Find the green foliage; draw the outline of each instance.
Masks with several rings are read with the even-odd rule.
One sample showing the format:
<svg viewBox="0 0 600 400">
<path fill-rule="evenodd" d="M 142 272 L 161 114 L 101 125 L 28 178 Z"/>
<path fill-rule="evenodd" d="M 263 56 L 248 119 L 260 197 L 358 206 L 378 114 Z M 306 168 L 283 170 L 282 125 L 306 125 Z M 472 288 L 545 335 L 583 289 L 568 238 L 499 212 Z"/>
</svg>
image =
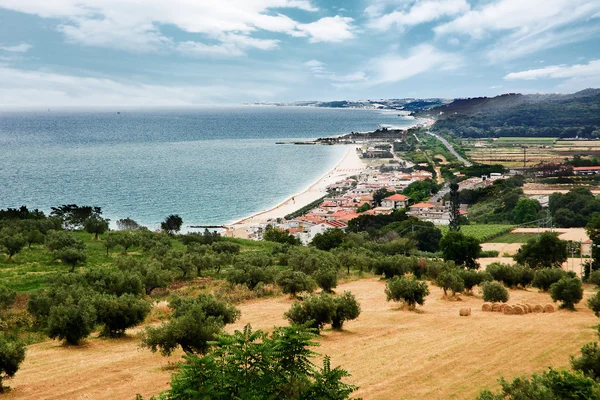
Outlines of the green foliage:
<svg viewBox="0 0 600 400">
<path fill-rule="evenodd" d="M 166 217 L 165 221 L 161 222 L 161 230 L 167 234 L 173 234 L 179 232 L 181 229 L 183 222 L 182 218 L 179 215 L 173 214 Z"/>
<path fill-rule="evenodd" d="M 71 271 L 74 271 L 75 266 L 86 261 L 87 257 L 86 252 L 86 246 L 82 240 L 67 232 L 61 231 L 50 231 L 46 238 L 46 246 L 52 253 L 54 259 L 59 259 L 64 263 L 71 266 Z"/>
<path fill-rule="evenodd" d="M 460 277 L 463 281 L 465 290 L 472 291 L 473 287 L 480 285 L 485 282 L 491 281 L 493 279 L 490 273 L 486 271 L 466 270 L 462 269 L 458 271 Z"/>
<path fill-rule="evenodd" d="M 291 296 L 295 296 L 299 293 L 305 291 L 309 292 L 313 291 L 316 285 L 313 279 L 304 273 L 300 271 L 286 270 L 281 272 L 277 275 L 276 282 L 282 289 L 283 293 L 290 294 Z"/>
<path fill-rule="evenodd" d="M 417 268 L 418 260 L 416 257 L 408 257 L 401 255 L 397 255 L 393 256 L 381 256 L 372 260 L 372 269 L 375 274 L 382 274 L 387 279 L 397 276 L 406 274 L 410 272 L 415 272 Z"/>
<path fill-rule="evenodd" d="M 553 193 L 549 198 L 549 209 L 553 216 L 553 223 L 560 227 L 585 227 L 593 213 L 600 212 L 600 200 L 595 198 L 589 189 L 583 188 L 576 188 L 565 194 L 559 193 Z"/>
<path fill-rule="evenodd" d="M 360 305 L 352 293 L 346 290 L 343 294 L 334 298 L 334 312 L 332 318 L 332 329 L 341 330 L 344 322 L 350 320 L 357 319 L 361 311 Z"/>
<path fill-rule="evenodd" d="M 3 385 L 3 380 L 7 378 L 12 378 L 18 370 L 25 357 L 26 349 L 24 342 L 19 338 L 0 331 L 0 393 L 4 392 L 5 388 Z"/>
<path fill-rule="evenodd" d="M 325 324 L 332 324 L 333 329 L 341 330 L 344 322 L 348 320 L 356 319 L 360 314 L 360 306 L 351 292 L 346 291 L 342 296 L 333 297 L 322 291 L 319 295 L 311 295 L 306 297 L 303 302 L 295 302 L 289 310 L 284 314 L 291 324 L 300 325 L 305 325 L 320 331 Z"/>
<path fill-rule="evenodd" d="M 439 245 L 442 234 L 440 229 L 430 222 L 420 220 L 414 217 L 410 217 L 403 221 L 394 222 L 385 226 L 378 231 L 378 237 L 385 237 L 391 232 L 395 233 L 400 237 L 409 239 L 415 242 L 418 250 L 429 252 L 437 252 L 439 249 Z"/>
<path fill-rule="evenodd" d="M 588 282 L 593 284 L 597 286 L 600 286 L 600 270 L 594 270 L 596 271 L 592 271 L 590 275 L 589 274 Z"/>
<path fill-rule="evenodd" d="M 96 296 L 94 300 L 97 316 L 97 322 L 103 324 L 104 328 L 102 332 L 103 336 L 116 337 L 120 337 L 124 335 L 126 329 L 138 325 L 143 322 L 150 311 L 151 307 L 147 301 L 132 294 L 127 293 L 119 296 L 106 294 Z"/>
<path fill-rule="evenodd" d="M 512 265 L 494 262 L 485 269 L 492 277 L 495 280 L 501 282 L 508 287 L 515 287 L 520 286 L 524 288 L 532 283 L 535 275 L 533 269 L 516 264 Z"/>
<path fill-rule="evenodd" d="M 426 180 L 417 181 L 413 182 L 406 187 L 402 192 L 405 196 L 409 197 L 410 201 L 416 203 L 427 199 L 439 191 L 440 187 L 436 182 L 431 179 L 424 179 Z"/>
<path fill-rule="evenodd" d="M 427 283 L 424 281 L 420 281 L 415 278 L 410 279 L 403 276 L 401 277 L 397 276 L 387 281 L 385 292 L 387 301 L 393 300 L 394 301 L 402 301 L 410 307 L 415 307 L 416 304 L 423 305 L 425 301 L 425 297 L 429 294 Z"/>
<path fill-rule="evenodd" d="M 571 356 L 571 366 L 575 371 L 579 371 L 585 375 L 597 381 L 600 376 L 600 349 L 595 341 L 584 345 L 581 349 L 581 356 L 577 357 Z"/>
<path fill-rule="evenodd" d="M 101 208 L 96 206 L 78 206 L 74 204 L 62 205 L 58 207 L 51 207 L 51 216 L 59 218 L 67 229 L 78 229 L 82 228 L 86 219 L 94 217 L 99 217 L 102 213 Z"/>
<path fill-rule="evenodd" d="M 301 245 L 300 239 L 296 238 L 296 237 L 289 233 L 289 231 L 279 229 L 269 226 L 266 230 L 263 235 L 263 240 L 284 244 L 295 245 Z"/>
<path fill-rule="evenodd" d="M 171 282 L 173 278 L 172 272 L 164 268 L 159 262 L 142 260 L 130 257 L 121 257 L 116 260 L 117 267 L 122 271 L 133 276 L 137 276 L 144 287 L 145 294 L 149 295 L 155 288 L 166 288 L 169 282 Z"/>
<path fill-rule="evenodd" d="M 313 274 L 315 271 L 325 269 L 337 269 L 337 259 L 332 253 L 308 248 L 295 247 L 290 249 L 288 252 L 288 265 L 294 270 L 303 272 L 307 274 Z"/>
<path fill-rule="evenodd" d="M 211 247 L 213 251 L 217 253 L 238 254 L 240 251 L 241 247 L 239 244 L 231 242 L 225 241 L 217 241 L 213 243 L 212 243 Z"/>
<path fill-rule="evenodd" d="M 188 245 L 194 243 L 210 245 L 222 239 L 221 235 L 217 231 L 211 232 L 206 228 L 203 233 L 198 232 L 188 233 L 187 234 L 178 236 L 178 238 L 183 244 Z"/>
<path fill-rule="evenodd" d="M 240 312 L 234 307 L 223 302 L 218 301 L 211 295 L 202 294 L 196 298 L 172 298 L 170 304 L 174 311 L 169 322 L 157 327 L 147 326 L 142 339 L 142 345 L 149 348 L 154 352 L 159 351 L 164 355 L 169 355 L 179 346 L 188 354 L 206 352 L 210 347 L 209 342 L 215 340 L 222 331 L 225 325 L 232 323 L 239 318 Z"/>
<path fill-rule="evenodd" d="M 331 293 L 336 286 L 337 288 L 337 269 L 331 268 L 324 268 L 320 269 L 313 273 L 313 277 L 316 282 L 320 288 L 327 292 Z"/>
<path fill-rule="evenodd" d="M 534 399 L 563 400 L 596 400 L 600 399 L 600 385 L 592 379 L 579 372 L 563 371 L 557 371 L 551 368 L 542 374 L 533 374 L 531 378 L 521 377 L 515 378 L 511 383 L 501 378 L 500 381 L 502 388 L 500 392 L 495 394 L 488 390 L 481 391 L 477 400 L 503 400 L 507 399 L 522 400 Z"/>
<path fill-rule="evenodd" d="M 549 290 L 551 285 L 557 282 L 561 279 L 568 276 L 567 272 L 559 268 L 545 268 L 535 271 L 534 277 L 531 285 L 545 292 Z"/>
<path fill-rule="evenodd" d="M 120 219 L 116 221 L 117 226 L 118 230 L 137 230 L 142 228 L 143 227 L 134 220 L 128 217 L 129 218 Z"/>
<path fill-rule="evenodd" d="M 13 256 L 17 254 L 27 245 L 27 241 L 25 236 L 20 233 L 15 232 L 5 228 L 0 231 L 0 249 L 8 255 L 8 260 L 11 260 Z"/>
<path fill-rule="evenodd" d="M 345 370 L 331 367 L 329 358 L 325 358 L 322 368 L 317 368 L 311 361 L 316 355 L 311 349 L 316 343 L 312 332 L 301 326 L 277 328 L 271 335 L 260 331 L 254 332 L 247 325 L 243 331 L 220 335 L 210 350 L 203 357 L 187 356 L 185 363 L 180 364 L 178 372 L 173 375 L 170 389 L 159 396 L 163 400 L 204 399 L 225 400 L 260 399 L 306 399 L 339 400 L 348 399 L 355 387 L 342 382 L 342 378 L 350 376 Z"/>
<path fill-rule="evenodd" d="M 94 234 L 95 240 L 99 240 L 98 239 L 99 234 L 103 234 L 108 230 L 109 226 L 109 221 L 105 219 L 100 218 L 99 216 L 94 216 L 89 218 L 85 219 L 84 223 L 84 227 L 85 231 L 91 234 Z"/>
<path fill-rule="evenodd" d="M 226 276 L 227 281 L 233 284 L 244 284 L 251 290 L 255 289 L 260 283 L 265 284 L 274 283 L 277 272 L 277 269 L 272 267 L 255 266 L 251 264 L 238 264 L 231 270 L 227 271 Z"/>
<path fill-rule="evenodd" d="M 0 285 L 0 310 L 6 309 L 7 308 L 14 304 L 14 303 L 16 299 L 16 292 L 13 290 L 3 285 Z"/>
<path fill-rule="evenodd" d="M 509 298 L 509 294 L 507 290 L 504 286 L 497 282 L 485 282 L 483 285 L 483 297 L 484 301 L 489 302 L 507 302 Z"/>
<path fill-rule="evenodd" d="M 304 215 L 321 204 L 323 203 L 324 199 L 329 196 L 326 195 L 321 198 L 316 200 L 301 208 L 296 211 L 284 216 L 284 219 L 288 220 L 292 220 L 293 219 Z"/>
<path fill-rule="evenodd" d="M 580 302 L 583 297 L 583 287 L 580 279 L 576 277 L 564 277 L 557 282 L 552 284 L 550 287 L 550 295 L 554 302 L 559 301 L 563 303 L 559 307 L 571 310 L 575 310 L 574 305 Z"/>
<path fill-rule="evenodd" d="M 518 201 L 513 211 L 513 222 L 517 224 L 521 224 L 533 221 L 537 219 L 538 214 L 541 209 L 541 205 L 538 201 L 533 199 L 523 198 Z"/>
<path fill-rule="evenodd" d="M 435 281 L 436 285 L 443 289 L 445 295 L 447 295 L 447 291 L 451 290 L 452 294 L 460 293 L 464 290 L 465 286 L 464 281 L 460 275 L 458 269 L 445 269 L 438 275 Z"/>
<path fill-rule="evenodd" d="M 344 242 L 345 234 L 341 229 L 330 229 L 322 233 L 317 233 L 310 244 L 320 250 L 329 251 L 340 246 Z"/>
<path fill-rule="evenodd" d="M 395 210 L 390 214 L 374 215 L 364 214 L 349 221 L 348 224 L 347 232 L 352 232 L 356 233 L 370 231 L 376 231 L 391 223 L 404 221 L 408 219 L 405 210 Z"/>
<path fill-rule="evenodd" d="M 597 317 L 600 317 L 600 289 L 595 295 L 589 298 L 587 303 L 589 308 L 593 311 Z"/>
<path fill-rule="evenodd" d="M 513 258 L 518 264 L 527 265 L 532 268 L 542 268 L 561 267 L 567 258 L 567 242 L 560 240 L 556 234 L 552 232 L 544 232 L 537 238 L 531 239 L 519 249 Z"/>
<path fill-rule="evenodd" d="M 377 207 L 381 206 L 382 202 L 385 198 L 390 196 L 394 194 L 394 192 L 390 192 L 385 188 L 381 188 L 376 190 L 373 194 L 373 201 L 376 207 Z"/>
<path fill-rule="evenodd" d="M 367 202 L 364 203 L 356 209 L 357 214 L 358 213 L 362 213 L 371 209 L 372 209 L 371 205 Z"/>
<path fill-rule="evenodd" d="M 444 261 L 453 261 L 458 265 L 463 265 L 470 269 L 476 269 L 480 266 L 476 261 L 481 250 L 481 247 L 478 240 L 472 237 L 466 236 L 460 232 L 450 231 L 440 240 L 440 248 L 443 254 Z"/>
<path fill-rule="evenodd" d="M 64 340 L 68 343 L 74 345 L 78 345 L 81 340 L 93 332 L 95 325 L 97 316 L 92 297 L 88 296 L 74 297 L 70 296 L 60 304 L 51 306 L 47 320 L 48 337 L 55 339 Z"/>
</svg>

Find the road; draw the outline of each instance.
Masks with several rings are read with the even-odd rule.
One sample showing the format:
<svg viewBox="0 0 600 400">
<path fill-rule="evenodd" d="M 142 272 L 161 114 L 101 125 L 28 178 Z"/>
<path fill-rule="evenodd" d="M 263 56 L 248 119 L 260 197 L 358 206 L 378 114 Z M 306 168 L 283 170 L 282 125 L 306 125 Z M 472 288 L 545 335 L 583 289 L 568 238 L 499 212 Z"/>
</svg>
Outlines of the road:
<svg viewBox="0 0 600 400">
<path fill-rule="evenodd" d="M 443 143 L 448 150 L 460 161 L 466 166 L 468 167 L 472 166 L 472 163 L 463 158 L 453 147 L 447 140 L 440 136 L 429 131 L 426 132 L 430 135 L 433 136 Z"/>
</svg>

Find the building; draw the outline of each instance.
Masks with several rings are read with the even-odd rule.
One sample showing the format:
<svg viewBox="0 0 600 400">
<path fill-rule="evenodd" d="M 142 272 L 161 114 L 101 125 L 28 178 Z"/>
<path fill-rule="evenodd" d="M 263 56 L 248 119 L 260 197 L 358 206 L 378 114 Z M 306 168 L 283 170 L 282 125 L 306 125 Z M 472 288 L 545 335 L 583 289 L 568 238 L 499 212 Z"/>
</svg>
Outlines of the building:
<svg viewBox="0 0 600 400">
<path fill-rule="evenodd" d="M 395 194 L 393 195 L 388 197 L 382 200 L 381 206 L 385 208 L 400 209 L 405 208 L 407 207 L 408 197 L 400 194 Z"/>
<path fill-rule="evenodd" d="M 575 167 L 574 166 L 573 171 L 575 175 L 584 175 L 599 174 L 600 172 L 600 166 L 588 166 L 586 167 Z"/>
</svg>

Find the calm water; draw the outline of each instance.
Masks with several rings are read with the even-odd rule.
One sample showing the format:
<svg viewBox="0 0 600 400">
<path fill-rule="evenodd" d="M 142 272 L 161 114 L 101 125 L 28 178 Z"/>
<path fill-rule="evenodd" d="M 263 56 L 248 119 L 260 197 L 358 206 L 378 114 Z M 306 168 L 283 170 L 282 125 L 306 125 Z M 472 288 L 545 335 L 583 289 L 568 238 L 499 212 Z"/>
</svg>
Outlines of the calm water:
<svg viewBox="0 0 600 400">
<path fill-rule="evenodd" d="M 373 130 L 377 125 L 408 126 L 414 122 L 390 113 L 369 110 L 350 110 L 267 107 L 216 107 L 188 110 L 108 111 L 0 112 L 0 208 L 26 206 L 48 211 L 51 206 L 70 203 L 102 206 L 105 217 L 114 220 L 129 217 L 154 229 L 167 214 L 178 213 L 184 220 L 184 225 L 221 224 L 233 221 L 273 206 L 307 187 L 335 165 L 346 151 L 342 146 L 307 146 L 275 145 L 276 141 L 290 139 L 310 139 L 356 131 Z"/>
</svg>

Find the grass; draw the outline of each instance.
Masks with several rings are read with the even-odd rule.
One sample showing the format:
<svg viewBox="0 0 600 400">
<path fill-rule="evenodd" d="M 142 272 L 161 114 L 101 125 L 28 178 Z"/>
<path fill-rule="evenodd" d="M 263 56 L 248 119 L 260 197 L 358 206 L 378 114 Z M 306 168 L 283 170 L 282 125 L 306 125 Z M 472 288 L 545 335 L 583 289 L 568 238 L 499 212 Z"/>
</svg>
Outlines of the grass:
<svg viewBox="0 0 600 400">
<path fill-rule="evenodd" d="M 361 387 L 353 396 L 368 399 L 473 399 L 483 387 L 497 389 L 500 375 L 508 379 L 546 370 L 548 366 L 566 369 L 569 365 L 569 355 L 578 353 L 583 344 L 597 339 L 593 326 L 598 320 L 584 304 L 593 293 L 592 288 L 586 288 L 584 300 L 578 304 L 576 312 L 560 311 L 550 314 L 533 314 L 514 316 L 480 311 L 483 301 L 479 295 L 463 296 L 459 302 L 444 300 L 442 290 L 430 284 L 430 294 L 418 313 L 400 310 L 397 304 L 386 302 L 384 292 L 385 282 L 376 277 L 349 282 L 339 286 L 335 292 L 351 291 L 361 304 L 362 312 L 358 320 L 347 322 L 340 333 L 326 328 L 318 339 L 317 352 L 331 357 L 332 367 L 341 366 L 352 374 L 344 380 Z M 80 347 L 65 347 L 54 341 L 47 341 L 29 346 L 26 359 L 10 384 L 13 390 L 4 396 L 10 400 L 38 398 L 84 398 L 125 399 L 134 398 L 137 393 L 148 398 L 167 388 L 172 371 L 167 365 L 181 360 L 181 351 L 167 358 L 139 348 L 138 328 L 124 338 L 116 340 L 91 338 Z M 241 319 L 226 330 L 230 332 L 251 323 L 253 329 L 272 330 L 274 326 L 288 325 L 283 315 L 294 301 L 283 295 L 268 298 L 251 300 L 240 305 Z M 543 304 L 551 302 L 549 295 L 533 289 L 510 291 L 510 304 L 521 303 Z M 458 317 L 459 307 L 471 307 L 472 317 Z"/>
<path fill-rule="evenodd" d="M 469 236 L 476 237 L 480 242 L 487 241 L 493 238 L 501 235 L 513 229 L 515 225 L 506 225 L 502 224 L 492 225 L 485 225 L 465 225 L 461 226 L 461 231 L 464 235 Z M 444 235 L 449 231 L 449 226 L 441 226 L 440 229 Z"/>
<path fill-rule="evenodd" d="M 530 239 L 535 238 L 539 235 L 536 233 L 507 233 L 487 241 L 493 243 L 526 243 Z"/>
</svg>

